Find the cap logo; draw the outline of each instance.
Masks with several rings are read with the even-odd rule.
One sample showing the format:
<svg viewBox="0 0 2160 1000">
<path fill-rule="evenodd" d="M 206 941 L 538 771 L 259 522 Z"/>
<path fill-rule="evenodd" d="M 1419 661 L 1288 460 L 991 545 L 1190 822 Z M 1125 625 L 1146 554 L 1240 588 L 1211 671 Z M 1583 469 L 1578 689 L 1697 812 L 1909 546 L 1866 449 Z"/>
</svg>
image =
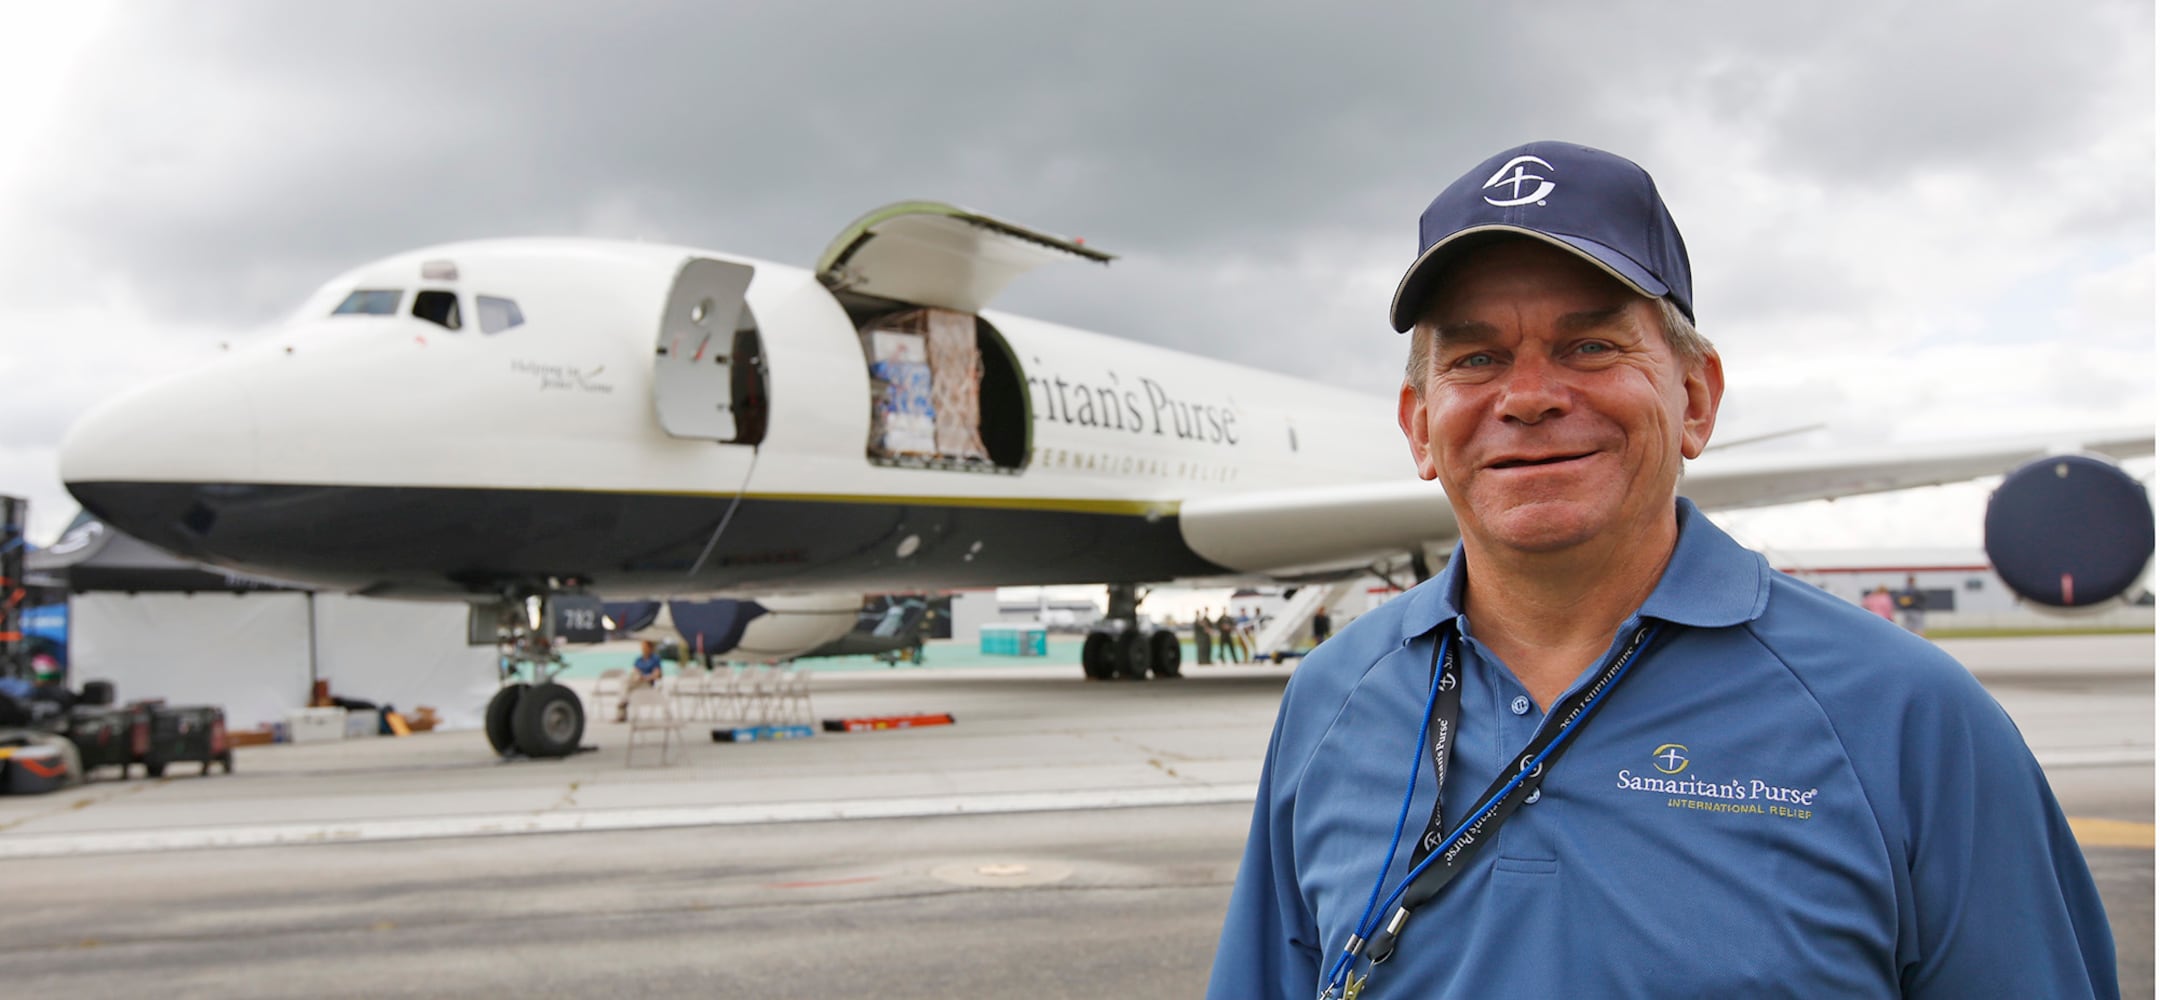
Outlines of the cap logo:
<svg viewBox="0 0 2160 1000">
<path fill-rule="evenodd" d="M 1522 155 L 1510 159 L 1497 170 L 1482 188 L 1488 192 L 1506 187 L 1504 198 L 1488 194 L 1484 200 L 1495 207 L 1510 207 L 1542 202 L 1555 188 L 1555 182 L 1541 175 L 1529 172 L 1526 165 L 1532 164 L 1549 171 L 1553 169 L 1551 164 L 1536 156 Z M 1527 196 L 1522 192 L 1525 186 L 1533 183 L 1537 185 Z"/>
</svg>

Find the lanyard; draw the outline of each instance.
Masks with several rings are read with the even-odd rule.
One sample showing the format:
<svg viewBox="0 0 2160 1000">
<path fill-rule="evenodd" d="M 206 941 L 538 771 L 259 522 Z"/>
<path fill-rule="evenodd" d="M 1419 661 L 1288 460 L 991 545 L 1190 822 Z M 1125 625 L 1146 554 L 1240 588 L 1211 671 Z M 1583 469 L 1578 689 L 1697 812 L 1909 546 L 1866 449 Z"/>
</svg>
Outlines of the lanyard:
<svg viewBox="0 0 2160 1000">
<path fill-rule="evenodd" d="M 1413 910 L 1434 898 L 1463 869 L 1525 800 L 1536 793 L 1548 769 L 1568 747 L 1576 731 L 1593 715 L 1658 631 L 1653 623 L 1644 623 L 1590 683 L 1558 703 L 1532 739 L 1515 758 L 1515 767 L 1496 776 L 1478 800 L 1481 804 L 1444 838 L 1441 811 L 1447 767 L 1455 737 L 1461 698 L 1452 627 L 1444 627 L 1436 643 L 1434 673 L 1427 720 L 1420 736 L 1419 758 L 1425 758 L 1429 735 L 1434 771 L 1439 785 L 1433 815 L 1413 854 L 1411 870 L 1389 901 L 1397 906 L 1383 928 L 1371 928 L 1372 904 L 1349 940 L 1321 997 L 1358 995 L 1367 977 L 1347 978 L 1350 965 L 1361 956 L 1375 966 L 1392 957 L 1397 939 Z"/>
<path fill-rule="evenodd" d="M 1456 643 L 1442 640 L 1436 653 L 1435 675 L 1424 741 L 1429 747 L 1436 792 L 1431 815 L 1425 831 L 1413 849 L 1410 866 L 1414 869 L 1445 840 L 1447 830 L 1443 818 L 1447 774 L 1456 735 L 1461 703 L 1461 694 Z"/>
</svg>

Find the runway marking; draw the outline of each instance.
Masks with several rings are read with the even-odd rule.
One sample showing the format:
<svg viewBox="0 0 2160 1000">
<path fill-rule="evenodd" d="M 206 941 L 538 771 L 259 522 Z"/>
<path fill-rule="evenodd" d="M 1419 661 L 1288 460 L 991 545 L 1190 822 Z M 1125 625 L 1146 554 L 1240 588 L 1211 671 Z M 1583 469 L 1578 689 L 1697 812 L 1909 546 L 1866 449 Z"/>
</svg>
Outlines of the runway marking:
<svg viewBox="0 0 2160 1000">
<path fill-rule="evenodd" d="M 854 877 L 819 880 L 766 883 L 764 887 L 772 889 L 806 889 L 871 883 L 879 880 L 879 876 L 858 876 Z"/>
<path fill-rule="evenodd" d="M 2137 747 L 2043 749 L 2035 751 L 2036 760 L 2044 769 L 2057 768 L 2121 766 L 2155 763 L 2155 749 L 2150 746 Z"/>
<path fill-rule="evenodd" d="M 404 819 L 34 834 L 0 834 L 0 860 L 207 849 L 366 843 L 452 838 L 763 824 L 1240 803 L 1251 803 L 1257 792 L 1257 783 L 1138 789 L 1103 789 L 933 797 L 766 803 L 696 807 L 612 809 Z"/>
<path fill-rule="evenodd" d="M 2150 823 L 2093 818 L 2071 817 L 2068 822 L 2081 848 L 2120 847 L 2150 849 L 2155 848 L 2155 825 Z"/>
</svg>

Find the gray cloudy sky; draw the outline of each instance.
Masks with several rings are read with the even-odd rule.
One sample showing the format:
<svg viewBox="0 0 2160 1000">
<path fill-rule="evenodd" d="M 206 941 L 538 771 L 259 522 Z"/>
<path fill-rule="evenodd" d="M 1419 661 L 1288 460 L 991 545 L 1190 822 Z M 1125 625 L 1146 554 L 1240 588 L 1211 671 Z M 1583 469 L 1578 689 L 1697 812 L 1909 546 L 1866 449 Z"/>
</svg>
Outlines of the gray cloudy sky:
<svg viewBox="0 0 2160 1000">
<path fill-rule="evenodd" d="M 1000 308 L 1385 393 L 1395 386 L 1402 345 L 1384 323 L 1387 296 L 1415 248 L 1415 216 L 1444 183 L 1496 150 L 1534 138 L 1569 138 L 1628 154 L 1656 175 L 1694 252 L 1699 320 L 1725 353 L 1731 384 L 1721 431 L 1733 437 L 1825 420 L 1833 426 L 1784 446 L 1965 436 L 2030 428 L 2151 423 L 2154 391 L 2154 23 L 2151 3 L 1627 3 L 1274 5 L 855 3 L 205 3 L 20 9 L 1 49 L 0 262 L 0 490 L 33 497 L 35 537 L 49 537 L 74 510 L 54 475 L 54 449 L 67 424 L 100 399 L 270 324 L 324 278 L 374 257 L 446 239 L 550 232 L 664 239 L 805 265 L 862 210 L 905 197 L 933 197 L 1084 238 L 1124 257 L 1111 267 L 1052 266 L 1015 284 Z M 1907 497 L 1749 515 L 1742 525 L 1762 545 L 1976 542 L 1978 491 L 1930 490 Z"/>
</svg>

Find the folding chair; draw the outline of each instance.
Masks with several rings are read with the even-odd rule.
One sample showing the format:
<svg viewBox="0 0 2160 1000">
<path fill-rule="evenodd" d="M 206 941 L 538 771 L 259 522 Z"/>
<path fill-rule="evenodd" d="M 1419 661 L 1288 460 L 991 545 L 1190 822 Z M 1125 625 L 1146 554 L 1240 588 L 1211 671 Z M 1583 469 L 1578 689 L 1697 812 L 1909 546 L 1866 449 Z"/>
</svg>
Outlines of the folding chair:
<svg viewBox="0 0 2160 1000">
<path fill-rule="evenodd" d="M 673 680 L 670 690 L 671 699 L 678 718 L 685 720 L 704 719 L 709 708 L 708 701 L 711 680 L 709 671 L 696 667 L 685 667 Z"/>
<path fill-rule="evenodd" d="M 714 721 L 744 722 L 748 720 L 749 668 L 741 664 L 735 664 L 722 671 L 716 671 L 712 679 L 709 694 L 714 711 Z"/>
<path fill-rule="evenodd" d="M 796 725 L 815 725 L 815 714 L 811 699 L 810 685 L 811 677 L 809 672 L 791 664 L 778 670 L 777 692 L 778 708 L 782 717 L 781 724 Z"/>
<path fill-rule="evenodd" d="M 742 715 L 745 722 L 754 725 L 773 725 L 776 706 L 778 681 L 776 669 L 769 665 L 755 665 L 750 668 L 746 678 L 746 685 L 741 695 L 743 703 Z"/>
<path fill-rule="evenodd" d="M 650 745 L 657 735 L 660 748 L 660 766 L 668 766 L 673 760 L 675 743 L 681 724 L 674 711 L 670 698 L 657 687 L 646 686 L 631 689 L 627 697 L 627 721 L 630 728 L 625 761 L 626 767 L 634 764 L 636 752 L 641 744 Z"/>
<path fill-rule="evenodd" d="M 621 701 L 627 690 L 626 678 L 629 672 L 627 668 L 616 667 L 604 670 L 595 681 L 588 704 L 593 711 L 607 713 L 612 717 L 614 704 Z"/>
</svg>

